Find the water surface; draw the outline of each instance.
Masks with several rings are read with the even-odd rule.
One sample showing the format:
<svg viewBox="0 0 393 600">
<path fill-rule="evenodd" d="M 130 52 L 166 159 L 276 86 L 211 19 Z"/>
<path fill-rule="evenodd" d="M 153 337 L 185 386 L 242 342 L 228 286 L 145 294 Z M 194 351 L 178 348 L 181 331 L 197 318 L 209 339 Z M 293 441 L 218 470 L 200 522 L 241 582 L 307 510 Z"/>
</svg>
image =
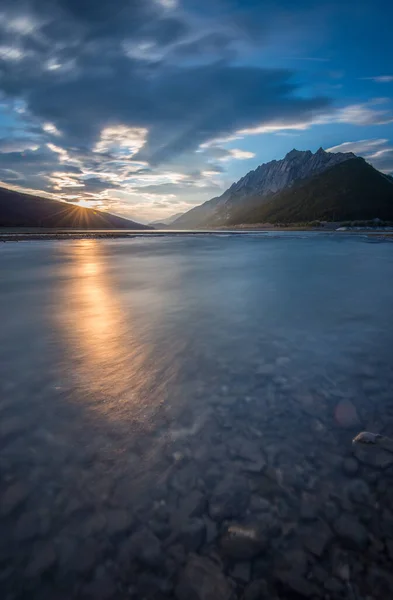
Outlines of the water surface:
<svg viewBox="0 0 393 600">
<path fill-rule="evenodd" d="M 142 236 L 123 240 L 39 241 L 1 244 L 0 253 L 0 471 L 0 588 L 3 598 L 171 598 L 192 552 L 214 560 L 239 599 L 251 581 L 262 580 L 271 598 L 291 598 L 302 581 L 312 585 L 309 597 L 340 598 L 386 598 L 384 590 L 389 584 L 389 561 L 393 559 L 392 460 L 376 466 L 352 454 L 351 437 L 363 428 L 393 436 L 393 244 L 363 237 L 297 233 Z M 266 548 L 254 557 L 228 555 L 220 540 L 230 521 L 264 530 Z M 357 535 L 340 531 L 340 519 L 354 518 Z M 310 546 L 310 534 L 324 540 L 320 553 Z M 141 536 L 149 557 L 141 556 L 135 533 Z M 349 569 L 349 579 L 341 574 L 342 565 Z"/>
</svg>

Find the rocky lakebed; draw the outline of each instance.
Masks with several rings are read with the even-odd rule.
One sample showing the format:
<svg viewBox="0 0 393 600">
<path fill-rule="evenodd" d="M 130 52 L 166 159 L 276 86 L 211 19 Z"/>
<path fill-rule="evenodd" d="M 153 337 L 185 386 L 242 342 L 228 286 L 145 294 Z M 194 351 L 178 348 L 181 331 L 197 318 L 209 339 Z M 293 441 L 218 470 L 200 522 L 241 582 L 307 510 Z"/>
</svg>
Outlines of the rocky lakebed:
<svg viewBox="0 0 393 600">
<path fill-rule="evenodd" d="M 274 362 L 257 364 L 252 378 L 238 372 L 224 385 L 218 376 L 211 378 L 208 393 L 206 385 L 195 383 L 193 407 L 179 413 L 176 427 L 170 426 L 163 436 L 157 431 L 142 431 L 129 442 L 126 427 L 94 431 L 93 443 L 85 443 L 83 426 L 54 437 L 38 424 L 45 408 L 37 403 L 34 417 L 19 412 L 9 417 L 12 387 L 3 386 L 0 432 L 2 477 L 0 507 L 1 526 L 0 587 L 3 600 L 71 598 L 122 599 L 233 600 L 323 599 L 376 600 L 389 598 L 393 587 L 393 449 L 372 445 L 352 445 L 351 440 L 362 429 L 388 434 L 393 430 L 393 369 L 368 362 L 357 370 L 356 387 L 349 388 L 344 378 L 329 379 L 325 373 L 307 380 L 306 372 L 297 380 L 286 376 L 291 359 L 279 353 Z M 147 473 L 143 470 L 147 460 L 154 460 L 154 470 Z M 363 357 L 353 357 L 353 369 Z"/>
</svg>

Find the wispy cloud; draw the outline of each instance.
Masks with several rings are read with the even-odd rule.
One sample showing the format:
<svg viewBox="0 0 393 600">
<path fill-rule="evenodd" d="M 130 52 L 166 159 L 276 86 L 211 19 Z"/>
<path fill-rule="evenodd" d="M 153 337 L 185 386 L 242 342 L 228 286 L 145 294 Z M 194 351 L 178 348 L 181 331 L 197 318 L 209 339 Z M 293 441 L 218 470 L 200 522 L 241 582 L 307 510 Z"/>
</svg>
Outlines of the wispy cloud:
<svg viewBox="0 0 393 600">
<path fill-rule="evenodd" d="M 381 105 L 386 105 L 391 101 L 386 98 L 376 98 L 366 103 L 352 104 L 344 107 L 336 108 L 332 108 L 328 111 L 324 112 L 322 111 L 316 112 L 305 119 L 300 120 L 284 119 L 267 121 L 256 126 L 240 130 L 236 133 L 239 135 L 251 135 L 275 133 L 277 134 L 288 131 L 304 131 L 315 125 L 324 125 L 336 123 L 342 123 L 361 126 L 374 125 L 381 125 L 393 123 L 393 111 L 389 108 L 375 108 Z"/>
<path fill-rule="evenodd" d="M 364 158 L 377 169 L 388 174 L 393 172 L 393 147 L 389 145 L 389 140 L 385 139 L 370 139 L 343 143 L 332 147 L 327 150 L 329 152 L 352 152 Z"/>
<path fill-rule="evenodd" d="M 328 152 L 352 152 L 356 154 L 366 154 L 375 151 L 375 149 L 388 143 L 388 139 L 366 139 L 350 142 L 345 142 L 327 149 Z"/>
<path fill-rule="evenodd" d="M 369 80 L 373 81 L 377 83 L 389 83 L 393 82 L 393 75 L 379 75 L 381 76 L 365 77 L 361 78 L 364 80 Z"/>
</svg>

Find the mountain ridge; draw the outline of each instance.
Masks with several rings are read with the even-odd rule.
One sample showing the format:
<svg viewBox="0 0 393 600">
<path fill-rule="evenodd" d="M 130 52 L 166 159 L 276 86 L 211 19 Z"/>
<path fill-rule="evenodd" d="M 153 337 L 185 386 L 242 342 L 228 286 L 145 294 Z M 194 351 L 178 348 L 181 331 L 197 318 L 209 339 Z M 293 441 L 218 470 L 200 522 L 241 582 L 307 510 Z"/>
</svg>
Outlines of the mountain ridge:
<svg viewBox="0 0 393 600">
<path fill-rule="evenodd" d="M 282 195 L 288 200 L 295 197 L 289 191 L 296 188 L 296 202 L 301 202 L 298 189 L 302 189 L 305 198 L 309 203 L 307 186 L 314 187 L 310 182 L 327 172 L 331 174 L 341 165 L 348 165 L 352 162 L 359 161 L 356 171 L 362 175 L 367 190 L 366 177 L 372 177 L 375 186 L 382 188 L 389 196 L 390 190 L 385 188 L 382 179 L 389 183 L 389 178 L 373 168 L 361 158 L 352 153 L 329 153 L 320 148 L 316 152 L 292 150 L 282 159 L 264 163 L 234 183 L 220 196 L 212 199 L 186 213 L 173 223 L 173 227 L 192 228 L 247 224 L 247 215 L 250 211 L 250 204 L 253 211 L 260 209 L 261 214 L 265 214 L 261 207 L 269 202 L 269 210 L 267 214 L 277 222 L 274 212 L 274 204 Z M 339 202 L 339 196 L 344 201 L 350 203 L 354 212 L 356 212 L 352 196 L 348 191 L 352 186 L 361 196 L 365 194 L 350 178 L 351 169 L 342 169 L 341 173 L 345 180 L 345 191 L 336 177 L 333 177 L 334 185 L 329 193 L 324 195 L 325 200 L 330 203 L 333 196 Z M 318 210 L 313 210 L 314 216 L 308 215 L 303 211 L 297 211 L 305 216 L 305 222 L 320 218 L 318 214 L 324 214 L 324 208 L 317 202 Z M 368 189 L 369 201 L 372 206 L 372 192 Z M 389 210 L 384 206 L 381 210 L 390 214 Z M 372 175 L 365 165 L 379 176 Z M 291 214 L 287 206 L 285 214 Z M 384 217 L 375 213 L 374 217 Z M 324 179 L 324 185 L 329 185 Z M 342 211 L 337 210 L 337 215 Z"/>
<path fill-rule="evenodd" d="M 152 228 L 110 213 L 63 202 L 0 187 L 0 227 L 53 228 L 93 229 L 138 229 L 143 230 Z"/>
<path fill-rule="evenodd" d="M 366 162 L 363 158 L 358 158 L 338 164 L 323 172 L 306 180 L 300 181 L 293 186 L 282 190 L 278 194 L 273 194 L 260 203 L 258 197 L 249 198 L 247 205 L 232 215 L 228 225 L 237 225 L 243 223 L 253 224 L 258 223 L 285 224 L 315 221 L 325 221 L 329 222 L 379 219 L 393 221 L 393 183 L 386 177 Z"/>
</svg>

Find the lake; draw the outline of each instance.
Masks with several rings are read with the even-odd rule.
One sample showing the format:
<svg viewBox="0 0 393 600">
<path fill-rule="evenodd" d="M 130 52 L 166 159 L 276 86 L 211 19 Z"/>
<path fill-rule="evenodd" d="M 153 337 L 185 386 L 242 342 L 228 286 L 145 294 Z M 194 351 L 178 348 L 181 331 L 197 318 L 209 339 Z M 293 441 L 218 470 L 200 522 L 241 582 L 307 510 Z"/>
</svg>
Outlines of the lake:
<svg viewBox="0 0 393 600">
<path fill-rule="evenodd" d="M 2 600 L 83 598 L 208 600 L 313 598 L 386 599 L 393 588 L 393 452 L 385 448 L 354 448 L 352 438 L 362 430 L 393 436 L 393 243 L 360 235 L 276 232 L 261 234 L 141 235 L 131 239 L 13 242 L 0 244 L 0 593 Z"/>
</svg>

